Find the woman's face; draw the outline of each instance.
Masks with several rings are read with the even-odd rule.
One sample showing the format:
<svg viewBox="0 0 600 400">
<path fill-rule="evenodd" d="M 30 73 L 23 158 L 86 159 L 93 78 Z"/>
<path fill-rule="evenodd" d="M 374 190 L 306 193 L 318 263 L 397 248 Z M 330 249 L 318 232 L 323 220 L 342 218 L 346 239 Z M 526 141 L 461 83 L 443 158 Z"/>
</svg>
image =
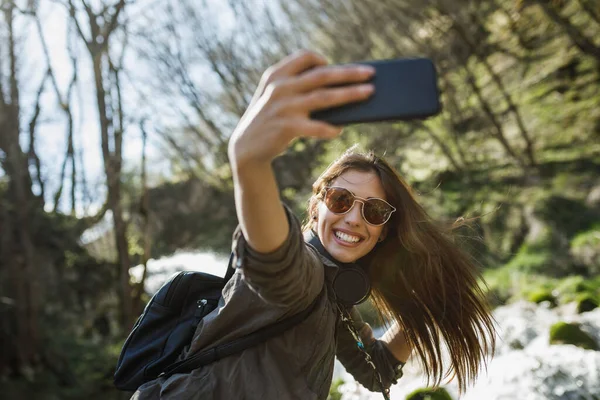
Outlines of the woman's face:
<svg viewBox="0 0 600 400">
<path fill-rule="evenodd" d="M 316 225 L 317 233 L 324 247 L 336 260 L 346 263 L 355 261 L 369 253 L 377 243 L 381 236 L 383 240 L 384 226 L 374 226 L 369 224 L 362 218 L 362 202 L 356 201 L 350 211 L 344 214 L 336 214 L 330 211 L 323 201 L 319 201 Z M 347 189 L 357 196 L 365 199 L 372 198 L 379 198 L 386 200 L 385 193 L 379 178 L 374 172 L 364 172 L 350 169 L 341 175 L 329 185 Z"/>
</svg>

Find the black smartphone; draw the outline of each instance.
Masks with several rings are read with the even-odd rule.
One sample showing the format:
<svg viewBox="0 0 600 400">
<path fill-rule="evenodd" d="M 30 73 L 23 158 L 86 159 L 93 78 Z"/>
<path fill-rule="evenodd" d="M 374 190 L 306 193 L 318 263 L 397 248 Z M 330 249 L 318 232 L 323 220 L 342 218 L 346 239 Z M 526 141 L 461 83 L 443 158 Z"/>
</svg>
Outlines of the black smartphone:
<svg viewBox="0 0 600 400">
<path fill-rule="evenodd" d="M 375 74 L 371 80 L 375 87 L 374 94 L 367 100 L 333 108 L 317 111 L 311 114 L 311 118 L 328 122 L 334 125 L 345 125 L 358 123 L 401 120 L 422 119 L 435 115 L 441 111 L 435 66 L 429 58 L 407 58 L 399 59 L 360 62 L 352 64 L 364 64 L 373 66 L 376 70 Z"/>
</svg>

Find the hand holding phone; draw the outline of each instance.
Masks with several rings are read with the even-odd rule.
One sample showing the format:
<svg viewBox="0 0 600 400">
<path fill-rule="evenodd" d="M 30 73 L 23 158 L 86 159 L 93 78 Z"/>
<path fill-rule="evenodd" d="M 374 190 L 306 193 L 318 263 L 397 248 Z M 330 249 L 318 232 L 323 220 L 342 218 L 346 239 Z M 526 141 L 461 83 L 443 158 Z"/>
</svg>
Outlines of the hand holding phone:
<svg viewBox="0 0 600 400">
<path fill-rule="evenodd" d="M 437 76 L 435 68 L 431 60 L 426 58 L 400 59 L 360 62 L 352 64 L 361 64 L 373 66 L 376 71 L 370 82 L 374 84 L 375 88 L 374 94 L 366 100 L 328 109 L 321 110 L 311 113 L 311 119 L 324 121 L 334 125 L 345 125 L 359 123 L 400 120 L 423 119 L 435 115 L 441 111 L 437 81 Z"/>
</svg>

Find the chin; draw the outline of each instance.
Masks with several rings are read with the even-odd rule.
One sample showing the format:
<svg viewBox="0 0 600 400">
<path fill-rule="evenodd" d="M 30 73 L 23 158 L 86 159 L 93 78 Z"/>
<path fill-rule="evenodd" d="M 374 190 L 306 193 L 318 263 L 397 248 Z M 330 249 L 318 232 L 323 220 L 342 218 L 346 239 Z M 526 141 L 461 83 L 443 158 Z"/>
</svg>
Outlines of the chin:
<svg viewBox="0 0 600 400">
<path fill-rule="evenodd" d="M 337 260 L 343 263 L 349 263 L 354 262 L 360 258 L 362 257 L 362 255 L 347 251 L 348 250 L 340 249 L 336 247 L 336 248 L 332 251 L 328 249 L 328 252 Z"/>
</svg>

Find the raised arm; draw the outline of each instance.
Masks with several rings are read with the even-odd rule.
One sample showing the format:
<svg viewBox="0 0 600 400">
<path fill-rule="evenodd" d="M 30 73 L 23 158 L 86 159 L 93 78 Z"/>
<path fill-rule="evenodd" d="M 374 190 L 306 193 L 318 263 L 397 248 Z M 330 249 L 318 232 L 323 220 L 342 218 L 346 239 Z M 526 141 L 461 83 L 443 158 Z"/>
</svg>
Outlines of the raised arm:
<svg viewBox="0 0 600 400">
<path fill-rule="evenodd" d="M 323 122 L 310 120 L 310 112 L 366 99 L 373 90 L 372 84 L 357 84 L 341 87 L 329 87 L 347 83 L 357 83 L 367 80 L 374 71 L 367 66 L 326 66 L 327 62 L 323 57 L 311 52 L 301 52 L 287 57 L 266 71 L 248 109 L 240 121 L 231 138 L 228 151 L 233 176 L 236 210 L 242 232 L 250 247 L 260 253 L 271 253 L 283 244 L 289 234 L 289 224 L 279 196 L 279 192 L 271 165 L 273 159 L 287 148 L 291 141 L 299 137 L 332 138 L 338 136 L 342 129 Z"/>
</svg>

